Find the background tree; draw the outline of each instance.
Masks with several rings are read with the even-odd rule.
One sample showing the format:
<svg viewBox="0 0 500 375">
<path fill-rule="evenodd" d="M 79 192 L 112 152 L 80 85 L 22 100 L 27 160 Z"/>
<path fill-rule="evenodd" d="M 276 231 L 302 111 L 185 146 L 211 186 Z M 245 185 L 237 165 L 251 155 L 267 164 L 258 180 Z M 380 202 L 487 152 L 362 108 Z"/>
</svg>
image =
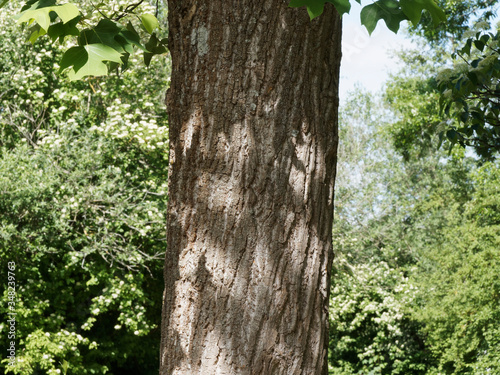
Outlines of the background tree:
<svg viewBox="0 0 500 375">
<path fill-rule="evenodd" d="M 491 23 L 498 9 L 497 2 L 488 0 L 461 1 L 447 0 L 438 2 L 449 16 L 448 22 L 439 24 L 436 28 L 429 28 L 430 19 L 426 13 L 419 24 L 410 28 L 410 32 L 422 46 L 421 50 L 405 58 L 409 66 L 416 66 L 410 59 L 425 65 L 428 71 L 423 71 L 414 78 L 419 86 L 419 91 L 440 100 L 440 107 L 433 120 L 425 119 L 419 121 L 410 121 L 411 129 L 401 126 L 394 133 L 399 142 L 407 140 L 406 150 L 416 149 L 409 144 L 419 145 L 420 152 L 429 146 L 429 139 L 437 137 L 439 144 L 444 143 L 450 146 L 459 145 L 463 147 L 471 147 L 478 156 L 484 160 L 491 160 L 496 157 L 500 148 L 498 140 L 500 129 L 498 118 L 498 71 L 500 66 L 498 46 L 498 29 Z M 409 84 L 409 79 L 403 78 L 394 84 L 395 91 L 400 84 Z M 411 112 L 399 112 L 403 123 Z M 404 102 L 400 101 L 398 105 L 404 108 Z"/>
<path fill-rule="evenodd" d="M 497 186 L 497 163 L 464 156 L 463 150 L 453 148 L 450 154 L 437 150 L 437 137 L 423 137 L 419 132 L 439 123 L 439 93 L 421 72 L 433 67 L 433 60 L 422 66 L 419 53 L 405 53 L 406 67 L 388 83 L 384 98 L 386 107 L 378 99 L 364 93 L 356 93 L 344 104 L 341 118 L 338 179 L 337 184 L 337 218 L 334 228 L 334 242 L 339 253 L 334 268 L 335 282 L 332 289 L 330 347 L 330 369 L 333 374 L 363 373 L 481 374 L 498 369 L 495 319 L 498 313 L 498 279 L 490 273 L 498 273 L 498 228 L 495 221 Z"/>
</svg>

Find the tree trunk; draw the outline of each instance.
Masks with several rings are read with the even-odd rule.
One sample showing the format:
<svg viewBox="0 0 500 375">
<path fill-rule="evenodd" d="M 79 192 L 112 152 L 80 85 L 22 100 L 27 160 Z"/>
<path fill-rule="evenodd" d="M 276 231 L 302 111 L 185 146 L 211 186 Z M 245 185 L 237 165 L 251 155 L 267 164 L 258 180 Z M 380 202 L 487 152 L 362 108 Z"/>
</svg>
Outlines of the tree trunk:
<svg viewBox="0 0 500 375">
<path fill-rule="evenodd" d="M 171 84 L 167 97 L 170 126 L 170 168 L 168 222 L 168 246 L 165 265 L 165 289 L 162 328 L 161 374 L 249 374 L 262 375 L 327 374 L 328 314 L 329 280 L 332 258 L 333 194 L 336 162 L 338 91 L 341 27 L 340 18 L 331 4 L 327 4 L 323 15 L 311 23 L 304 8 L 288 8 L 288 0 L 169 0 L 169 40 L 173 66 Z"/>
</svg>

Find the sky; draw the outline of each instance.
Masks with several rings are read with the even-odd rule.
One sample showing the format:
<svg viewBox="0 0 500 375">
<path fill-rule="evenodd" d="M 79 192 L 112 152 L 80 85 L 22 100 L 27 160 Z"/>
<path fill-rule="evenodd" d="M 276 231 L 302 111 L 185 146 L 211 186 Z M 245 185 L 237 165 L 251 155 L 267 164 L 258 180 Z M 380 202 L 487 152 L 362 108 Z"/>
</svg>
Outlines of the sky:
<svg viewBox="0 0 500 375">
<path fill-rule="evenodd" d="M 342 59 L 340 75 L 340 98 L 341 102 L 346 99 L 348 92 L 352 90 L 356 84 L 373 92 L 378 91 L 388 77 L 389 72 L 397 72 L 399 64 L 396 59 L 391 58 L 391 51 L 398 50 L 405 46 L 407 47 L 411 45 L 409 41 L 399 34 L 395 34 L 388 29 L 383 21 L 379 21 L 376 28 L 370 37 L 365 27 L 361 25 L 360 19 L 360 15 L 361 6 L 356 2 L 352 2 L 353 5 L 349 15 L 343 15 L 343 34 Z M 404 26 L 405 22 L 400 25 Z"/>
</svg>

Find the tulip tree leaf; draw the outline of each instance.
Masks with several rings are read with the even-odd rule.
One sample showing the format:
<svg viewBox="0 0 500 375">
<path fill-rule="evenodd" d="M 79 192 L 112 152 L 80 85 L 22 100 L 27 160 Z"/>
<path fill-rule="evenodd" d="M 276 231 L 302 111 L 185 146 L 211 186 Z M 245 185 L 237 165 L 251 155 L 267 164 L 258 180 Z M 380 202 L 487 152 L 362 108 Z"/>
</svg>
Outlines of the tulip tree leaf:
<svg viewBox="0 0 500 375">
<path fill-rule="evenodd" d="M 401 22 L 405 20 L 409 20 L 415 25 L 420 21 L 423 10 L 427 10 L 430 14 L 433 20 L 435 26 L 446 19 L 444 12 L 438 6 L 434 0 L 377 0 L 371 4 L 364 6 L 361 12 L 361 22 L 367 29 L 371 35 L 379 20 L 384 20 L 388 28 L 397 34 Z M 319 16 L 323 13 L 325 3 L 328 2 L 333 4 L 341 16 L 345 13 L 348 13 L 351 7 L 350 0 L 290 0 L 289 7 L 306 7 L 311 20 Z M 361 0 L 356 1 L 361 4 Z"/>
<path fill-rule="evenodd" d="M 51 21 L 51 17 L 50 13 L 53 12 L 57 14 L 64 24 L 78 16 L 80 13 L 77 7 L 74 4 L 68 3 L 67 4 L 59 5 L 48 6 L 40 8 L 35 9 L 31 8 L 19 14 L 17 21 L 19 23 L 25 22 L 32 23 L 33 21 L 37 22 L 40 27 L 46 31 L 47 31 L 50 25 Z"/>
<path fill-rule="evenodd" d="M 47 33 L 53 41 L 59 39 L 60 43 L 62 43 L 65 37 L 70 36 L 79 36 L 80 32 L 76 25 L 79 21 L 81 17 L 79 16 L 66 23 L 60 22 L 51 25 L 47 31 Z"/>
<path fill-rule="evenodd" d="M 130 54 L 133 53 L 133 47 L 135 46 L 145 50 L 141 43 L 139 35 L 135 31 L 131 31 L 111 20 L 107 19 L 103 19 L 93 28 L 83 30 L 79 35 L 77 40 L 79 45 L 96 44 L 102 44 L 110 47 L 116 50 L 117 52 L 122 53 L 126 52 Z"/>
<path fill-rule="evenodd" d="M 71 67 L 69 74 L 70 80 L 77 80 L 87 76 L 102 76 L 108 74 L 108 68 L 105 62 L 109 61 L 121 64 L 122 62 L 122 54 L 107 45 L 98 43 L 81 46 L 71 47 L 63 56 L 60 66 L 60 71 L 65 69 Z"/>
<path fill-rule="evenodd" d="M 150 14 L 145 14 L 141 15 L 141 20 L 142 24 L 147 32 L 150 34 L 158 27 L 159 27 L 159 23 L 157 19 L 154 15 Z"/>
<path fill-rule="evenodd" d="M 361 11 L 361 22 L 367 29 L 370 34 L 373 32 L 379 20 L 384 20 L 388 28 L 395 33 L 397 33 L 399 29 L 401 21 L 407 19 L 407 16 L 404 14 L 397 1 L 393 0 L 379 0 L 365 7 Z"/>
<path fill-rule="evenodd" d="M 436 25 L 445 20 L 445 15 L 443 11 L 439 8 L 433 0 L 400 0 L 401 9 L 414 25 L 417 25 L 421 18 L 422 12 L 425 9 L 430 13 L 435 26 Z"/>
</svg>

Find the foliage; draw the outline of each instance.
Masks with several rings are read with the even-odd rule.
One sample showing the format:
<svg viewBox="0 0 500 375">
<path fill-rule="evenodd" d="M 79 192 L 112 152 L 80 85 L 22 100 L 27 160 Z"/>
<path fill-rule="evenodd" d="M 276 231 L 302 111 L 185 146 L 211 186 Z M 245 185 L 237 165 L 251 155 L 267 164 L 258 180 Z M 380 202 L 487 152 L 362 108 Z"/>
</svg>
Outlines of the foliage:
<svg viewBox="0 0 500 375">
<path fill-rule="evenodd" d="M 422 254 L 426 259 L 415 276 L 421 286 L 422 292 L 412 314 L 424 327 L 423 331 L 427 337 L 427 342 L 433 355 L 439 362 L 439 370 L 447 374 L 476 373 L 498 373 L 500 369 L 497 354 L 500 350 L 499 342 L 496 338 L 498 333 L 498 322 L 500 318 L 500 260 L 499 256 L 500 242 L 500 175 L 497 164 L 487 163 L 480 168 L 471 172 L 470 177 L 475 190 L 471 198 L 463 207 L 457 206 L 449 213 L 449 226 L 441 231 L 440 241 L 435 245 L 423 249 Z"/>
<path fill-rule="evenodd" d="M 374 97 L 358 92 L 345 104 L 341 120 L 341 137 L 336 217 L 333 234 L 336 257 L 331 299 L 330 374 L 465 374 L 498 373 L 498 333 L 499 305 L 499 211 L 500 183 L 497 163 L 485 163 L 480 168 L 458 151 L 448 155 L 430 148 L 425 155 L 404 162 L 386 140 L 387 133 L 384 129 L 392 119 L 391 108 L 384 108 Z M 419 110 L 426 116 L 425 103 Z M 422 100 L 417 92 L 414 101 Z"/>
<path fill-rule="evenodd" d="M 54 41 L 58 40 L 60 44 L 65 46 L 65 52 L 59 63 L 61 71 L 69 68 L 69 78 L 74 81 L 87 76 L 100 76 L 108 74 L 108 70 L 112 70 L 121 65 L 126 70 L 130 58 L 136 48 L 142 51 L 145 64 L 149 66 L 151 59 L 154 55 L 161 55 L 166 53 L 167 38 L 161 39 L 156 31 L 160 25 L 156 17 L 151 13 L 157 13 L 143 1 L 133 4 L 121 1 L 102 2 L 97 4 L 88 3 L 77 6 L 71 3 L 57 5 L 55 0 L 30 0 L 21 8 L 21 12 L 16 17 L 18 22 L 28 24 L 30 33 L 29 40 L 34 44 L 40 36 L 47 35 Z M 70 45 L 65 41 L 68 36 L 76 37 L 76 45 Z"/>
<path fill-rule="evenodd" d="M 2 212 L 0 245 L 2 262 L 15 261 L 18 269 L 19 301 L 17 310 L 20 354 L 17 367 L 8 369 L 20 374 L 30 374 L 37 370 L 56 370 L 61 361 L 68 360 L 72 373 L 102 373 L 124 366 L 142 365 L 147 370 L 149 360 L 156 365 L 155 354 L 144 352 L 144 339 L 152 347 L 157 347 L 162 282 L 161 264 L 164 233 L 163 213 L 166 201 L 161 196 L 160 186 L 144 186 L 151 160 L 137 152 L 135 156 L 121 145 L 90 133 L 75 136 L 70 144 L 46 143 L 35 151 L 24 145 L 4 154 L 0 164 L 1 176 L 0 187 L 3 192 L 0 204 Z M 138 170 L 131 163 L 131 156 L 148 163 Z M 69 137 L 63 133 L 60 139 L 67 141 Z"/>
<path fill-rule="evenodd" d="M 334 323 L 330 334 L 331 346 L 330 361 L 332 374 L 392 374 L 425 373 L 425 351 L 418 339 L 417 326 L 405 313 L 405 309 L 415 300 L 416 287 L 410 283 L 402 271 L 392 268 L 386 262 L 374 262 L 372 263 L 352 265 L 350 269 L 352 273 L 348 278 L 335 272 L 336 283 L 332 290 L 331 309 L 331 319 Z"/>
<path fill-rule="evenodd" d="M 491 159 L 500 149 L 500 51 L 498 46 L 500 38 L 500 33 L 483 32 L 479 31 L 465 42 L 464 46 L 456 52 L 454 67 L 443 70 L 438 77 L 439 90 L 442 94 L 441 99 L 444 113 L 447 117 L 456 119 L 456 125 L 445 122 L 447 138 L 453 143 L 473 147 L 478 155 L 485 159 Z"/>
<path fill-rule="evenodd" d="M 439 100 L 441 96 L 437 86 L 436 80 L 432 79 L 432 75 L 437 73 L 436 65 L 440 65 L 440 61 L 436 62 L 435 55 L 446 57 L 446 53 L 441 50 L 435 54 L 425 52 L 421 49 L 417 50 L 404 51 L 400 56 L 404 63 L 404 67 L 397 75 L 392 75 L 386 84 L 384 95 L 385 102 L 390 108 L 393 114 L 393 118 L 384 130 L 389 135 L 396 150 L 407 160 L 421 157 L 433 152 L 439 145 L 439 134 L 442 130 L 443 118 L 440 112 Z M 447 141 L 446 136 L 442 141 Z"/>
<path fill-rule="evenodd" d="M 364 6 L 361 12 L 361 22 L 367 29 L 371 35 L 379 20 L 383 20 L 391 31 L 397 33 L 401 22 L 405 20 L 409 20 L 415 25 L 419 24 L 423 9 L 428 11 L 435 25 L 445 20 L 445 13 L 437 6 L 433 0 L 377 0 L 371 4 Z M 350 0 L 290 0 L 290 7 L 299 7 L 306 6 L 309 15 L 311 20 L 319 16 L 323 13 L 325 3 L 332 3 L 340 14 L 349 13 L 351 7 Z M 360 5 L 362 0 L 356 0 Z"/>
<path fill-rule="evenodd" d="M 30 27 L 29 40 L 34 44 L 40 36 L 48 35 L 52 41 L 58 40 L 64 47 L 65 52 L 59 64 L 61 71 L 70 68 L 69 74 L 70 80 L 77 80 L 87 76 L 101 76 L 120 65 L 126 70 L 130 57 L 136 48 L 143 50 L 144 62 L 148 67 L 153 56 L 165 54 L 167 50 L 168 39 L 159 37 L 155 31 L 160 25 L 156 17 L 143 8 L 144 0 L 134 3 L 123 2 L 118 0 L 94 4 L 90 7 L 78 7 L 71 3 L 57 5 L 56 0 L 29 0 L 17 16 L 18 23 L 27 23 Z M 388 28 L 396 33 L 399 29 L 401 21 L 410 20 L 415 26 L 421 20 L 423 9 L 429 13 L 435 25 L 445 20 L 445 13 L 431 0 L 378 0 L 364 7 L 361 13 L 361 22 L 371 34 L 380 20 L 384 20 Z M 322 14 L 326 2 L 332 3 L 340 14 L 348 13 L 351 7 L 350 0 L 291 0 L 289 6 L 294 7 L 306 6 L 311 20 Z M 76 37 L 76 45 L 68 45 L 65 41 L 68 36 Z M 6 0 L 0 6 L 5 6 L 10 0 Z M 362 0 L 356 0 L 359 4 Z"/>
<path fill-rule="evenodd" d="M 415 283 L 407 278 L 414 270 L 419 258 L 414 248 L 427 242 L 425 233 L 411 231 L 413 226 L 432 231 L 437 224 L 436 220 L 430 221 L 423 220 L 413 213 L 415 206 L 428 195 L 436 176 L 440 176 L 442 171 L 430 161 L 417 162 L 413 165 L 404 165 L 399 157 L 388 146 L 380 124 L 386 124 L 392 117 L 383 110 L 379 100 L 365 93 L 356 92 L 343 107 L 341 118 L 341 134 L 339 176 L 337 181 L 336 218 L 333 232 L 334 246 L 337 251 L 334 273 L 331 306 L 330 369 L 332 374 L 405 374 L 410 373 L 425 374 L 432 362 L 419 329 L 419 323 L 410 316 L 408 308 L 413 304 L 417 294 Z"/>
<path fill-rule="evenodd" d="M 116 2 L 96 6 L 102 15 L 93 17 L 86 7 L 57 6 L 53 1 L 31 1 L 19 19 L 32 21 L 29 40 L 37 42 L 31 51 L 19 48 L 21 43 L 2 14 L 1 54 L 0 210 L 5 213 L 0 220 L 0 266 L 14 259 L 18 267 L 20 362 L 8 371 L 20 374 L 72 372 L 77 373 L 155 373 L 161 293 L 161 255 L 164 245 L 163 215 L 166 199 L 167 127 L 156 94 L 163 91 L 161 76 L 167 69 L 150 61 L 153 54 L 164 54 L 166 40 L 153 33 L 159 24 L 151 14 Z M 341 151 L 351 159 L 340 167 L 334 235 L 337 257 L 331 307 L 330 369 L 333 374 L 454 374 L 499 372 L 499 272 L 500 178 L 497 164 L 489 162 L 478 168 L 457 149 L 447 155 L 428 146 L 444 124 L 438 115 L 438 90 L 447 91 L 462 107 L 449 107 L 450 121 L 445 124 L 460 132 L 455 116 L 464 123 L 475 120 L 481 109 L 486 120 L 491 112 L 497 117 L 497 103 L 470 96 L 477 83 L 496 91 L 496 34 L 476 33 L 459 54 L 469 62 L 465 70 L 441 75 L 439 81 L 424 79 L 418 66 L 426 57 L 415 53 L 409 76 L 395 77 L 386 97 L 392 109 L 376 112 L 382 105 L 368 95 L 358 93 L 346 107 L 343 119 Z M 424 8 L 437 21 L 443 16 L 431 1 L 383 1 L 365 7 L 362 21 L 371 32 L 382 18 L 394 32 L 405 18 L 418 23 Z M 154 79 L 145 83 L 146 74 L 134 69 L 135 49 L 143 50 L 143 59 L 156 70 Z M 69 70 L 71 80 L 116 71 L 117 75 L 106 78 L 90 78 L 69 84 L 54 77 L 52 67 Z M 325 1 L 292 1 L 291 6 L 307 6 L 312 19 L 322 12 Z M 425 149 L 405 162 L 388 145 L 386 134 L 398 135 L 396 146 L 406 156 Z M 348 1 L 331 1 L 341 13 L 349 10 Z M 394 118 L 398 121 L 388 130 L 379 127 Z M 116 64 L 130 65 L 129 71 L 119 72 Z M 77 45 L 71 45 L 65 36 L 75 36 Z M 46 33 L 51 39 L 36 40 Z M 8 328 L 1 322 L 0 332 Z"/>
<path fill-rule="evenodd" d="M 388 130 L 396 147 L 406 159 L 418 157 L 443 144 L 450 150 L 456 145 L 473 149 L 478 157 L 484 161 L 494 159 L 500 149 L 499 137 L 500 133 L 499 113 L 500 109 L 497 91 L 500 62 L 496 45 L 499 34 L 471 30 L 472 37 L 465 42 L 465 46 L 454 54 L 447 52 L 447 47 L 438 46 L 433 50 L 405 51 L 405 68 L 391 78 L 387 85 L 385 96 L 387 102 L 396 112 L 395 120 Z M 454 63 L 450 67 L 450 59 Z"/>
<path fill-rule="evenodd" d="M 435 147 L 444 142 L 451 148 L 455 145 L 472 148 L 481 160 L 493 160 L 500 150 L 499 137 L 500 127 L 498 117 L 499 110 L 498 89 L 500 63 L 498 57 L 498 31 L 492 31 L 490 22 L 495 12 L 495 2 L 488 0 L 459 1 L 455 0 L 440 0 L 439 5 L 450 14 L 449 21 L 436 28 L 429 27 L 429 18 L 425 14 L 419 26 L 410 29 L 410 33 L 421 38 L 416 40 L 422 45 L 420 54 L 412 54 L 417 59 L 406 66 L 425 64 L 429 71 L 417 75 L 399 74 L 397 79 L 392 85 L 395 89 L 389 95 L 394 102 L 402 103 L 403 96 L 398 96 L 398 92 L 409 92 L 397 87 L 408 85 L 411 81 L 420 80 L 419 87 L 426 87 L 425 91 L 429 97 L 439 96 L 440 107 L 432 119 L 412 118 L 399 110 L 401 121 L 392 130 L 397 147 L 401 150 L 423 152 L 430 147 Z M 425 44 L 432 48 L 423 48 Z M 434 143 L 431 138 L 438 139 Z"/>
<path fill-rule="evenodd" d="M 495 6 L 497 2 L 494 0 L 436 0 L 437 4 L 445 13 L 447 17 L 447 21 L 434 25 L 433 20 L 430 14 L 424 12 L 421 20 L 418 25 L 412 24 L 409 30 L 412 35 L 418 36 L 424 39 L 434 47 L 446 45 L 451 45 L 452 47 L 455 42 L 464 38 L 464 34 L 468 33 L 474 22 L 480 20 L 488 22 L 492 20 L 495 14 Z"/>
<path fill-rule="evenodd" d="M 134 54 L 129 57 L 129 70 L 104 77 L 71 82 L 54 74 L 65 48 L 44 38 L 31 47 L 24 42 L 10 16 L 16 4 L 9 4 L 0 13 L 2 53 L 0 57 L 0 213 L 0 268 L 5 271 L 7 262 L 15 260 L 17 289 L 17 365 L 7 368 L 5 359 L 0 365 L 2 372 L 27 375 L 56 373 L 81 374 L 145 374 L 158 372 L 159 324 L 163 286 L 162 274 L 165 233 L 164 215 L 167 198 L 167 173 L 164 167 L 168 154 L 168 130 L 164 110 L 161 105 L 168 82 L 169 69 L 167 63 L 157 60 L 151 62 L 150 71 L 137 68 L 138 57 Z M 2 347 L 5 347 L 7 325 L 3 321 L 0 325 Z M 7 292 L 2 289 L 3 299 Z"/>
</svg>

